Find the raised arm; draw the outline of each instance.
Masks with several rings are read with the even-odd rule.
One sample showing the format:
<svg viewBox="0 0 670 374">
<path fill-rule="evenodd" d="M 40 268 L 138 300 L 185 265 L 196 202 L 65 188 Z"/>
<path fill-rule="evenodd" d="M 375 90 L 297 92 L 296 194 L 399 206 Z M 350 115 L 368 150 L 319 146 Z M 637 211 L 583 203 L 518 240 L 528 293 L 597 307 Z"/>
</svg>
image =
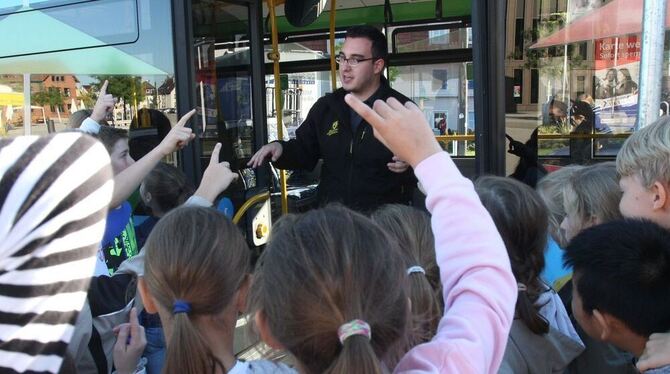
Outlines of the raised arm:
<svg viewBox="0 0 670 374">
<path fill-rule="evenodd" d="M 398 156 L 410 164 L 427 193 L 426 205 L 432 214 L 431 222 L 435 238 L 436 251 L 445 301 L 445 313 L 440 322 L 437 334 L 430 342 L 415 347 L 403 357 L 394 372 L 431 373 L 496 373 L 502 359 L 513 317 L 517 288 L 504 245 L 491 218 L 479 200 L 470 181 L 462 176 L 448 154 L 442 152 L 421 111 L 411 102 L 404 106 L 393 98 L 385 102 L 377 101 L 371 109 L 349 94 L 346 98 L 347 103 L 373 126 L 376 137 Z"/>
<path fill-rule="evenodd" d="M 143 157 L 114 177 L 115 186 L 113 197 L 110 207 L 117 207 L 131 195 L 139 186 L 146 175 L 166 156 L 177 150 L 184 148 L 195 137 L 191 128 L 184 126 L 197 111 L 193 109 L 181 118 L 175 126 L 170 131 L 158 146 Z"/>
</svg>

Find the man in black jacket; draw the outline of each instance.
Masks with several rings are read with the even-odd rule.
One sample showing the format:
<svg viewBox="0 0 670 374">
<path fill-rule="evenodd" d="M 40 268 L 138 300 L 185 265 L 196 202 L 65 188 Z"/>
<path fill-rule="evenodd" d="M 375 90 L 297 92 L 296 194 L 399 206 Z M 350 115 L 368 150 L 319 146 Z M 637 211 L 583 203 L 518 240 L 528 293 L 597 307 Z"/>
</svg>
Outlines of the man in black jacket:
<svg viewBox="0 0 670 374">
<path fill-rule="evenodd" d="M 386 38 L 379 30 L 370 26 L 356 26 L 347 30 L 344 44 L 337 58 L 342 87 L 334 92 L 321 97 L 311 109 L 306 119 L 297 130 L 295 139 L 288 141 L 276 141 L 263 146 L 250 160 L 249 165 L 258 168 L 269 156 L 277 168 L 313 170 L 319 159 L 323 160 L 318 195 L 319 205 L 331 202 L 340 202 L 356 210 L 370 211 L 386 203 L 409 203 L 416 181 L 407 163 L 399 159 L 374 137 L 372 128 L 344 102 L 344 95 L 351 93 L 371 106 L 379 99 L 384 100 L 393 97 L 404 103 L 410 99 L 391 88 L 382 74 L 388 54 Z"/>
</svg>

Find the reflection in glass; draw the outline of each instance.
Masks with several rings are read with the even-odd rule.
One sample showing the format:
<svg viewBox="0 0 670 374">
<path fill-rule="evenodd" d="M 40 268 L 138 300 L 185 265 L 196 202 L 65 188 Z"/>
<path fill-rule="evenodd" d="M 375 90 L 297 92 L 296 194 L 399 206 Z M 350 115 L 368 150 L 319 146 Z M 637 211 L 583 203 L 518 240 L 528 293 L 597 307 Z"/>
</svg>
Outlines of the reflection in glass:
<svg viewBox="0 0 670 374">
<path fill-rule="evenodd" d="M 474 106 L 472 72 L 472 63 L 452 63 L 430 65 L 389 67 L 389 80 L 393 88 L 412 99 L 423 111 L 436 136 L 447 136 L 446 140 L 441 140 L 443 147 L 454 156 L 465 156 L 469 157 L 475 155 L 474 138 Z M 468 135 L 473 137 L 461 140 L 447 137 L 458 135 Z"/>
</svg>

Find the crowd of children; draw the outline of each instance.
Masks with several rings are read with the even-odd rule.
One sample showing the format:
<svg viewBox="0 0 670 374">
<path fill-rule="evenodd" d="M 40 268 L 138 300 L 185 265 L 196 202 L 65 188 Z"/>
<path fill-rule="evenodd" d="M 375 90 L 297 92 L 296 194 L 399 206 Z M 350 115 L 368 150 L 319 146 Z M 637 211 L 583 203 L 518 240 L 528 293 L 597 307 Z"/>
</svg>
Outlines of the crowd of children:
<svg viewBox="0 0 670 374">
<path fill-rule="evenodd" d="M 345 102 L 373 127 L 375 136 L 399 157 L 411 164 L 426 196 L 425 210 L 393 204 L 366 216 L 336 204 L 298 215 L 285 215 L 274 225 L 271 239 L 254 267 L 243 234 L 224 214 L 212 208 L 218 196 L 237 178 L 227 163 L 218 161 L 221 145 L 217 143 L 198 189 L 194 189 L 179 170 L 160 161 L 194 139 L 187 124 L 194 111 L 187 113 L 173 128 L 142 144 L 152 144 L 136 162 L 130 155 L 127 133 L 103 124 L 105 112 L 115 103 L 103 88 L 99 101 L 77 132 L 0 141 L 0 372 L 89 373 L 152 373 L 591 373 L 670 373 L 670 174 L 670 119 L 665 117 L 629 136 L 614 163 L 567 167 L 544 176 L 535 189 L 511 178 L 483 177 L 473 182 L 462 176 L 447 153 L 442 152 L 419 107 L 394 100 L 377 101 L 372 108 L 349 94 Z M 245 315 L 261 342 L 291 355 L 284 363 L 270 360 L 243 361 L 234 355 L 235 331 L 240 317 Z M 132 213 L 141 201 L 148 216 L 142 222 Z"/>
</svg>

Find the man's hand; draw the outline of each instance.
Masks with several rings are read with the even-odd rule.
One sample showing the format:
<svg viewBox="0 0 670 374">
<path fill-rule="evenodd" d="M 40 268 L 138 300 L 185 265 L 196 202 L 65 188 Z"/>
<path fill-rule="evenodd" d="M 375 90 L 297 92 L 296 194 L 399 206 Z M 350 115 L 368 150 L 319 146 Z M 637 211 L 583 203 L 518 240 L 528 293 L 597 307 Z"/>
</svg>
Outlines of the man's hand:
<svg viewBox="0 0 670 374">
<path fill-rule="evenodd" d="M 655 333 L 650 336 L 648 340 L 644 351 L 636 365 L 638 370 L 642 372 L 652 369 L 670 365 L 670 333 Z"/>
<path fill-rule="evenodd" d="M 118 374 L 134 373 L 146 345 L 146 337 L 144 327 L 139 324 L 137 312 L 137 308 L 132 308 L 130 312 L 129 323 L 125 323 L 115 327 L 114 331 L 117 335 L 117 339 L 113 349 L 113 360 Z"/>
<path fill-rule="evenodd" d="M 264 146 L 255 153 L 250 160 L 247 165 L 253 167 L 251 168 L 256 168 L 260 166 L 265 162 L 266 158 L 270 157 L 273 162 L 281 157 L 283 150 L 281 143 L 276 142 L 272 142 Z"/>
<path fill-rule="evenodd" d="M 116 103 L 116 101 L 112 95 L 107 93 L 108 82 L 106 79 L 101 87 L 98 98 L 95 104 L 91 114 L 90 118 L 99 124 L 104 124 L 108 114 L 112 112 Z"/>
<path fill-rule="evenodd" d="M 181 118 L 175 126 L 170 131 L 157 147 L 160 151 L 163 157 L 168 155 L 187 146 L 190 141 L 196 137 L 191 128 L 185 126 L 192 116 L 196 113 L 196 109 L 193 109 Z"/>
<path fill-rule="evenodd" d="M 228 162 L 219 162 L 219 156 L 221 148 L 221 143 L 217 143 L 214 148 L 211 155 L 210 162 L 204 173 L 198 189 L 195 193 L 195 195 L 205 198 L 213 204 L 217 196 L 227 189 L 232 182 L 238 179 L 238 174 L 231 171 L 230 166 Z"/>
<path fill-rule="evenodd" d="M 373 127 L 375 137 L 379 140 L 399 158 L 408 162 L 412 167 L 416 167 L 420 162 L 434 154 L 442 151 L 434 136 L 432 131 L 420 109 L 409 100 L 404 106 L 394 98 L 390 98 L 385 102 L 378 99 L 371 108 L 351 94 L 346 94 L 345 100 L 349 106 L 365 119 Z"/>
<path fill-rule="evenodd" d="M 393 156 L 393 162 L 388 163 L 387 165 L 390 171 L 391 171 L 395 173 L 403 173 L 409 168 L 409 164 L 396 156 Z"/>
</svg>

